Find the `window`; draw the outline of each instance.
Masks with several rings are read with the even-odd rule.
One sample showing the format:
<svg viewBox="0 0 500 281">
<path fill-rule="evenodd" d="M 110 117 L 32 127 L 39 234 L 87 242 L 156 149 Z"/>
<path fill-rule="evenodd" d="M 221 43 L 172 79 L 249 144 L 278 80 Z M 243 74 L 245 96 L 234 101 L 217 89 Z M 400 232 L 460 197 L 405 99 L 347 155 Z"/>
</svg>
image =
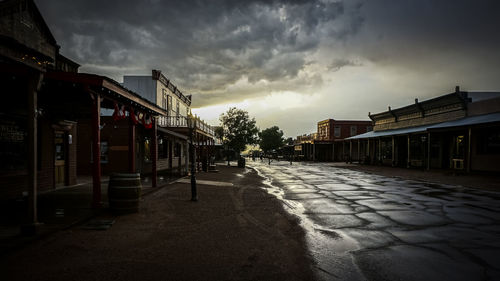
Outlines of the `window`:
<svg viewBox="0 0 500 281">
<path fill-rule="evenodd" d="M 100 146 L 100 152 L 101 156 L 100 159 L 101 163 L 108 163 L 108 142 L 106 141 L 101 141 Z M 93 155 L 92 142 L 90 145 L 90 162 L 93 163 Z"/>
<path fill-rule="evenodd" d="M 146 162 L 150 162 L 151 160 L 151 143 L 150 139 L 145 139 L 144 142 L 144 161 Z"/>
<path fill-rule="evenodd" d="M 165 89 L 163 89 L 162 105 L 162 108 L 166 110 L 167 108 L 167 104 L 168 96 Z"/>
<path fill-rule="evenodd" d="M 174 148 L 174 157 L 181 157 L 181 144 L 179 143 L 175 143 Z"/>
<path fill-rule="evenodd" d="M 477 139 L 477 154 L 500 154 L 500 128 L 487 128 L 489 129 L 484 129 L 478 132 Z"/>
<path fill-rule="evenodd" d="M 357 135 L 357 126 L 350 126 L 350 136 L 354 136 Z"/>
<path fill-rule="evenodd" d="M 180 111 L 180 105 L 179 100 L 176 100 L 176 116 L 179 117 Z"/>
<path fill-rule="evenodd" d="M 167 112 L 170 113 L 168 112 L 172 110 L 172 96 L 168 95 L 167 96 Z"/>
<path fill-rule="evenodd" d="M 392 139 L 384 139 L 386 140 L 381 140 L 381 153 L 382 159 L 392 159 Z"/>
<path fill-rule="evenodd" d="M 334 126 L 334 136 L 336 137 L 340 137 L 341 135 L 341 127 L 339 126 Z"/>
<path fill-rule="evenodd" d="M 4 115 L 2 114 L 0 121 L 0 174 L 5 172 L 20 171 L 27 167 L 27 162 L 25 161 L 27 154 L 27 142 L 26 138 L 27 134 L 26 127 L 27 122 L 26 118 L 16 117 L 8 114 Z M 41 135 L 42 128 L 38 128 L 38 134 Z M 38 137 L 38 141 L 40 142 L 42 138 Z M 38 149 L 39 153 L 41 153 L 41 149 Z"/>
<path fill-rule="evenodd" d="M 161 159 L 168 158 L 168 141 L 161 138 L 160 138 L 158 142 L 158 158 Z"/>
</svg>

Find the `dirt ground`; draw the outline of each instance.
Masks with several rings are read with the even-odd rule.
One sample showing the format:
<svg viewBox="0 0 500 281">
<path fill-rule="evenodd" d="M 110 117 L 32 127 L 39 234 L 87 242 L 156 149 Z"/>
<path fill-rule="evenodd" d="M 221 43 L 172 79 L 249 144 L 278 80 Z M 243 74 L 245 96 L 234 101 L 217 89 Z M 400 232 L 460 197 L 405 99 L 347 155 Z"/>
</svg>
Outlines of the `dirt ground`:
<svg viewBox="0 0 500 281">
<path fill-rule="evenodd" d="M 305 246 L 304 233 L 297 218 L 289 216 L 277 199 L 262 190 L 262 180 L 253 169 L 218 166 L 219 172 L 198 174 L 196 179 L 229 183 L 234 186 L 198 184 L 198 202 L 190 202 L 190 184 L 177 182 L 166 186 L 142 199 L 140 213 L 116 217 L 109 213 L 96 218 L 102 220 L 114 220 L 112 227 L 106 230 L 88 230 L 82 225 L 54 234 L 0 258 L 0 271 L 3 280 L 314 280 L 313 264 Z"/>
</svg>

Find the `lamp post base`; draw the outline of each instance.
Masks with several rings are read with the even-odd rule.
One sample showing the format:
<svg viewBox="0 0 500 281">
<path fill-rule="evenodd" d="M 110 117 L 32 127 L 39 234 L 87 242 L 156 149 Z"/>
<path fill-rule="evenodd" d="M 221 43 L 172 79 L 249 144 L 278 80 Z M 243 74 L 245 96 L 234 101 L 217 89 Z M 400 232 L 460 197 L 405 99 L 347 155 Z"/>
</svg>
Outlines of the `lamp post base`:
<svg viewBox="0 0 500 281">
<path fill-rule="evenodd" d="M 191 196 L 191 201 L 195 202 L 198 201 L 197 192 L 196 179 L 192 171 L 191 178 L 191 192 L 192 198 Z"/>
</svg>

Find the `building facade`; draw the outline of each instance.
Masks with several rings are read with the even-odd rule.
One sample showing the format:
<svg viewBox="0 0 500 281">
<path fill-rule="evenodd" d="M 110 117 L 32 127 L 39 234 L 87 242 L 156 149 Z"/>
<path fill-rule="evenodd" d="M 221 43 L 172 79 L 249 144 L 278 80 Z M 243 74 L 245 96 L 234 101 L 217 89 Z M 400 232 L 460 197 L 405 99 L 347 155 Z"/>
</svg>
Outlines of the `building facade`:
<svg viewBox="0 0 500 281">
<path fill-rule="evenodd" d="M 214 151 L 214 147 L 215 140 L 213 128 L 201 120 L 201 119 L 191 115 L 191 95 L 185 95 L 165 76 L 158 70 L 152 70 L 152 76 L 124 76 L 123 82 L 123 86 L 138 93 L 145 98 L 155 103 L 167 112 L 167 116 L 161 117 L 158 121 L 158 129 L 159 133 L 158 138 L 159 151 L 158 158 L 158 169 L 183 174 L 187 174 L 188 170 L 189 157 L 190 131 L 189 124 L 190 120 L 195 123 L 193 142 L 196 148 L 196 161 L 206 170 L 207 162 Z M 149 171 L 148 163 L 144 163 L 143 171 Z"/>
<path fill-rule="evenodd" d="M 372 130 L 372 121 L 352 120 L 342 120 L 328 119 L 317 122 L 317 132 L 313 134 L 298 136 L 294 149 L 295 155 L 298 159 L 313 161 L 338 161 L 345 160 L 346 151 L 341 141 L 349 137 L 364 133 Z"/>
<path fill-rule="evenodd" d="M 496 161 L 500 161 L 500 155 L 496 148 L 500 146 L 499 124 L 500 120 L 500 93 L 494 92 L 470 92 L 462 91 L 457 85 L 455 92 L 420 102 L 416 98 L 414 104 L 395 109 L 389 107 L 387 111 L 375 114 L 368 114 L 374 123 L 374 131 L 346 139 L 349 146 L 359 146 L 359 160 L 365 163 L 379 164 L 411 168 L 434 169 L 450 169 L 466 171 L 500 171 Z"/>
</svg>

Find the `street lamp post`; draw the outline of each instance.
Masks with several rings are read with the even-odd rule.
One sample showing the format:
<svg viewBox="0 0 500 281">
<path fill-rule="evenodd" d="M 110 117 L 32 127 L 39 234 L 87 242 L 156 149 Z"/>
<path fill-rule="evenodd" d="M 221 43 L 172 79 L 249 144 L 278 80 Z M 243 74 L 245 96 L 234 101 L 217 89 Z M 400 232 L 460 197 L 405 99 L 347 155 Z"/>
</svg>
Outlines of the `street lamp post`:
<svg viewBox="0 0 500 281">
<path fill-rule="evenodd" d="M 194 134 L 196 126 L 196 122 L 192 116 L 188 116 L 188 123 L 190 135 L 190 140 L 191 144 L 190 148 L 191 164 L 191 201 L 195 201 L 196 202 L 198 200 L 197 195 L 197 190 L 195 172 L 195 163 L 196 157 L 195 155 L 196 151 L 194 145 Z"/>
</svg>

